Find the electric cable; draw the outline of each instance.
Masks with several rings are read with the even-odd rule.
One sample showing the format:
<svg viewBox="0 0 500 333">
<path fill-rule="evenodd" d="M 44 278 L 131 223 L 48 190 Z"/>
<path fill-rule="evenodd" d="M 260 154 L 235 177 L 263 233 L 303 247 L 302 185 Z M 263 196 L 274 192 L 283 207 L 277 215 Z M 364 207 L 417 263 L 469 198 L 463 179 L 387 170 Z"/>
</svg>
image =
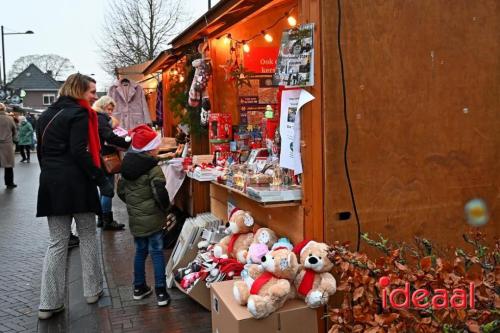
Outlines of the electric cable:
<svg viewBox="0 0 500 333">
<path fill-rule="evenodd" d="M 350 193 L 352 203 L 357 225 L 357 236 L 356 251 L 360 251 L 361 227 L 360 222 L 353 190 L 349 171 L 348 160 L 349 129 L 349 126 L 347 108 L 346 85 L 345 79 L 344 64 L 341 43 L 341 26 L 342 22 L 341 19 L 342 15 L 341 8 L 341 0 L 337 0 L 338 8 L 338 48 L 340 64 L 342 85 L 343 99 L 343 108 L 345 124 L 345 128 L 346 132 L 344 150 L 344 165 Z"/>
</svg>

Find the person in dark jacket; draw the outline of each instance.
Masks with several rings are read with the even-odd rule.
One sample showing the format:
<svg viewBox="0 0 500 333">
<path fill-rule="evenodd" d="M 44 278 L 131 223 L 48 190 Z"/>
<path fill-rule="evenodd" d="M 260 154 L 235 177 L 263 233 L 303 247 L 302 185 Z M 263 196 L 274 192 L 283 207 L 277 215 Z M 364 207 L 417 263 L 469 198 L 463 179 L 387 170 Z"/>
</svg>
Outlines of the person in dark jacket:
<svg viewBox="0 0 500 333">
<path fill-rule="evenodd" d="M 122 164 L 121 177 L 118 183 L 118 195 L 126 204 L 129 217 L 129 224 L 130 230 L 134 237 L 136 251 L 134 265 L 134 288 L 133 299 L 140 300 L 152 293 L 146 283 L 145 270 L 145 260 L 150 252 L 153 263 L 155 278 L 155 288 L 158 306 L 164 306 L 169 303 L 170 297 L 166 291 L 165 262 L 163 251 L 163 235 L 162 228 L 165 222 L 167 210 L 170 202 L 165 185 L 165 177 L 157 161 L 158 147 L 161 142 L 160 136 L 153 130 L 145 125 L 141 125 L 132 130 L 132 138 L 131 151 L 126 154 Z"/>
<path fill-rule="evenodd" d="M 103 293 L 102 274 L 98 258 L 95 217 L 101 210 L 97 187 L 104 195 L 113 196 L 114 190 L 100 167 L 100 148 L 96 113 L 90 106 L 96 99 L 96 89 L 95 80 L 87 76 L 77 73 L 69 76 L 60 89 L 59 98 L 40 117 L 36 131 L 38 144 L 37 154 L 41 169 L 39 185 L 36 217 L 47 217 L 49 226 L 50 240 L 43 266 L 38 317 L 43 320 L 64 309 L 67 254 L 72 220 L 75 219 L 77 229 L 80 239 L 80 251 L 83 270 L 83 293 L 88 303 L 95 303 Z"/>
<path fill-rule="evenodd" d="M 18 144 L 22 158 L 21 162 L 25 162 L 30 163 L 30 150 L 33 143 L 33 128 L 31 124 L 27 120 L 24 116 L 19 116 L 18 118 L 20 122 L 18 137 Z"/>
<path fill-rule="evenodd" d="M 113 132 L 113 122 L 111 116 L 114 110 L 116 103 L 110 96 L 103 96 L 96 101 L 93 105 L 93 109 L 97 112 L 98 118 L 99 135 L 101 147 L 101 155 L 104 156 L 118 153 L 116 146 L 123 149 L 128 149 L 130 145 L 130 137 L 120 137 Z M 102 209 L 102 213 L 98 217 L 97 227 L 101 227 L 105 230 L 121 230 L 124 228 L 124 224 L 119 223 L 114 220 L 112 209 L 112 198 L 101 194 L 100 199 Z M 110 183 L 114 185 L 114 174 L 109 174 L 103 169 Z"/>
</svg>

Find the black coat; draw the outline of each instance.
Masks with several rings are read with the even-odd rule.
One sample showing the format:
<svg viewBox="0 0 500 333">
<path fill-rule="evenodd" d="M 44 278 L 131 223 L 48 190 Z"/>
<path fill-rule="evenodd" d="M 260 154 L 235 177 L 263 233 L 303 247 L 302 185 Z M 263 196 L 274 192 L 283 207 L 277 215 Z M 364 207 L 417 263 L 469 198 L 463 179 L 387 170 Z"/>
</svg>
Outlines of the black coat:
<svg viewBox="0 0 500 333">
<path fill-rule="evenodd" d="M 106 181 L 104 173 L 101 169 L 94 166 L 90 154 L 87 150 L 88 142 L 88 125 L 89 119 L 87 110 L 79 105 L 75 99 L 68 97 L 61 97 L 42 114 L 37 123 L 37 136 L 38 146 L 37 153 L 41 168 L 37 207 L 37 217 L 47 216 L 70 215 L 76 213 L 87 213 L 92 212 L 97 214 L 101 213 L 101 208 L 96 184 L 102 184 Z M 44 130 L 53 118 L 55 118 L 47 129 L 43 138 Z M 62 108 L 63 110 L 56 118 L 55 116 Z"/>
<path fill-rule="evenodd" d="M 128 149 L 130 145 L 130 142 L 126 142 L 124 138 L 116 135 L 113 131 L 111 124 L 111 117 L 106 114 L 102 112 L 98 112 L 98 125 L 99 133 L 101 148 L 101 155 L 107 155 L 115 153 L 117 151 L 115 147 L 119 147 L 124 149 Z"/>
</svg>

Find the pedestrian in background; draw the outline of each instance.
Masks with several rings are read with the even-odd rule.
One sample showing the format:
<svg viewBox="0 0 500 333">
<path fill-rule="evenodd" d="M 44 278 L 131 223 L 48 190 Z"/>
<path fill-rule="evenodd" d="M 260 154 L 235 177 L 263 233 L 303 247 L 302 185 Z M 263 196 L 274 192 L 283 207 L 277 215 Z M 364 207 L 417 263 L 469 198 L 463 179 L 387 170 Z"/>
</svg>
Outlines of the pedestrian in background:
<svg viewBox="0 0 500 333">
<path fill-rule="evenodd" d="M 50 239 L 43 266 L 38 317 L 43 320 L 64 309 L 68 243 L 70 235 L 71 223 L 74 217 L 80 240 L 80 249 L 83 279 L 83 293 L 88 304 L 97 302 L 103 291 L 103 279 L 98 257 L 98 248 L 96 234 L 95 215 L 101 211 L 97 186 L 103 194 L 112 197 L 114 190 L 100 167 L 100 149 L 97 120 L 97 115 L 90 105 L 97 99 L 95 80 L 90 77 L 77 73 L 69 76 L 60 89 L 58 100 L 46 110 L 38 120 L 37 132 L 38 146 L 37 153 L 41 168 L 37 207 L 37 217 L 47 217 L 49 227 Z"/>
<path fill-rule="evenodd" d="M 15 163 L 15 154 L 14 141 L 17 135 L 17 129 L 14 121 L 6 112 L 6 106 L 0 102 L 0 167 L 4 168 L 4 179 L 7 189 L 12 189 L 18 186 L 14 182 L 14 174 L 13 170 Z"/>
<path fill-rule="evenodd" d="M 161 142 L 161 138 L 156 132 L 146 125 L 140 125 L 132 130 L 132 138 L 131 151 L 126 154 L 122 163 L 121 178 L 118 183 L 118 195 L 126 204 L 129 217 L 129 227 L 134 239 L 136 250 L 134 264 L 134 284 L 133 299 L 139 300 L 151 294 L 151 288 L 146 284 L 145 267 L 146 258 L 150 253 L 153 264 L 155 279 L 155 289 L 158 306 L 165 306 L 170 302 L 170 297 L 166 290 L 165 265 L 163 250 L 163 235 L 162 231 L 170 201 L 165 186 L 166 180 L 157 160 L 158 148 Z"/>
<path fill-rule="evenodd" d="M 30 150 L 33 143 L 33 128 L 31 124 L 27 120 L 24 116 L 19 116 L 18 119 L 20 124 L 19 127 L 18 140 L 18 144 L 22 158 L 21 162 L 25 162 L 30 163 Z"/>
<path fill-rule="evenodd" d="M 123 138 L 117 135 L 113 132 L 112 120 L 111 116 L 117 103 L 110 96 L 103 96 L 93 104 L 93 109 L 97 111 L 98 119 L 99 136 L 101 147 L 101 156 L 106 156 L 119 153 L 116 146 L 125 150 L 129 148 L 130 144 L 130 137 Z M 105 230 L 122 230 L 126 226 L 114 220 L 112 209 L 112 198 L 104 195 L 101 193 L 100 199 L 102 212 L 98 217 L 97 227 L 101 227 Z M 104 168 L 102 168 L 111 184 L 115 184 L 115 178 L 114 174 L 108 174 Z"/>
</svg>

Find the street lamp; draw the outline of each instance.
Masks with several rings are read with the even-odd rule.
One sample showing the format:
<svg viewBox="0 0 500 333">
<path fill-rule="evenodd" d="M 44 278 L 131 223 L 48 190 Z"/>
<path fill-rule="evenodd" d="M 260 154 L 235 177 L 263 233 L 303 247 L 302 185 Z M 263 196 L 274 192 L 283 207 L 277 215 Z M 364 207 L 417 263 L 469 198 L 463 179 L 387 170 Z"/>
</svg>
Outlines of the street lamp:
<svg viewBox="0 0 500 333">
<path fill-rule="evenodd" d="M 3 82 L 4 88 L 6 85 L 6 76 L 5 57 L 5 48 L 4 35 L 11 35 L 30 34 L 34 34 L 34 32 L 30 30 L 26 31 L 27 32 L 9 33 L 4 33 L 4 26 L 1 26 L 1 30 L 2 50 L 2 57 L 3 77 Z"/>
</svg>

